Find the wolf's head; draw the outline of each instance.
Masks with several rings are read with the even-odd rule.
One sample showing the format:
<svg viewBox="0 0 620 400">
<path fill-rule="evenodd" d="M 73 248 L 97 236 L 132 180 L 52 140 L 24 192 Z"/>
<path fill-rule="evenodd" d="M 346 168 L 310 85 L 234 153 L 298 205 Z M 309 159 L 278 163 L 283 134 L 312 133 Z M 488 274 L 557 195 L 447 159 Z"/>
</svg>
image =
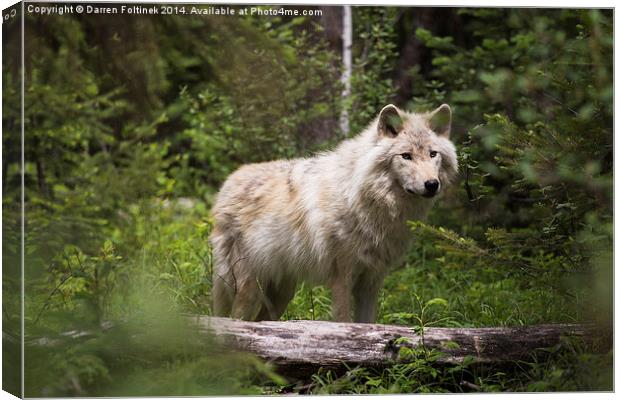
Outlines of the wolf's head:
<svg viewBox="0 0 620 400">
<path fill-rule="evenodd" d="M 451 109 L 445 103 L 433 111 L 425 114 L 407 113 L 390 104 L 384 107 L 379 114 L 377 125 L 377 132 L 381 145 L 385 150 L 382 157 L 392 177 L 406 193 L 432 198 L 448 185 L 456 175 L 458 167 L 455 148 L 449 139 L 451 123 Z"/>
</svg>

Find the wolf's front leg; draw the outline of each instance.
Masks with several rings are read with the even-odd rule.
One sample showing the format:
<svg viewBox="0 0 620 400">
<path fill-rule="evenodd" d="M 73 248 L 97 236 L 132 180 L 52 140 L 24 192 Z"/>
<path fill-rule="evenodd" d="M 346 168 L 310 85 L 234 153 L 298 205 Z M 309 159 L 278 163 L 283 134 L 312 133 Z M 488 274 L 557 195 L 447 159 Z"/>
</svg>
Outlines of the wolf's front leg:
<svg viewBox="0 0 620 400">
<path fill-rule="evenodd" d="M 367 272 L 363 272 L 357 280 L 353 289 L 353 294 L 355 305 L 355 315 L 354 322 L 372 323 L 376 322 L 378 302 L 378 295 L 383 282 L 383 277 L 375 273 Z"/>
<path fill-rule="evenodd" d="M 351 277 L 351 273 L 350 269 L 339 269 L 341 270 L 336 270 L 330 281 L 330 286 L 332 293 L 332 318 L 334 321 L 347 322 L 352 322 L 352 295 L 353 283 Z"/>
</svg>

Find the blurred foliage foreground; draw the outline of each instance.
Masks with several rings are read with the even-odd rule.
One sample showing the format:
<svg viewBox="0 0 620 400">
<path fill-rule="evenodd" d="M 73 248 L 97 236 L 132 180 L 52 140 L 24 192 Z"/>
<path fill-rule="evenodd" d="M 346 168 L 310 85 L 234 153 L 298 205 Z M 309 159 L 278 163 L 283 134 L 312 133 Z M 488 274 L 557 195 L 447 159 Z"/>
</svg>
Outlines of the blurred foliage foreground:
<svg viewBox="0 0 620 400">
<path fill-rule="evenodd" d="M 419 238 L 404 264 L 387 279 L 380 301 L 380 322 L 416 326 L 496 326 L 593 321 L 611 330 L 612 288 L 612 31 L 611 10 L 372 8 L 354 8 L 354 62 L 351 97 L 341 100 L 339 44 L 330 33 L 341 9 L 324 7 L 324 18 L 296 17 L 235 18 L 124 16 L 30 16 L 26 17 L 25 216 L 25 370 L 26 396 L 216 395 L 250 393 L 380 393 L 458 391 L 532 391 L 611 390 L 612 352 L 597 354 L 578 342 L 547 349 L 548 356 L 502 371 L 482 370 L 468 364 L 440 369 L 433 364 L 434 353 L 422 351 L 413 362 L 378 371 L 354 369 L 342 377 L 321 370 L 301 387 L 283 380 L 269 366 L 249 356 L 235 354 L 195 335 L 177 316 L 184 312 L 210 314 L 211 258 L 207 240 L 211 227 L 209 208 L 217 188 L 231 171 L 243 163 L 308 154 L 329 146 L 347 134 L 338 130 L 339 111 L 347 108 L 354 131 L 362 128 L 382 106 L 393 101 L 411 110 L 427 110 L 445 101 L 454 108 L 453 138 L 460 155 L 461 179 L 440 201 L 426 224 L 412 223 Z M 18 377 L 11 339 L 19 336 L 20 173 L 19 60 L 6 57 L 3 66 L 3 262 L 4 382 L 10 386 Z M 301 287 L 283 318 L 328 319 L 331 311 L 328 289 Z M 5 36 L 17 33 L 18 24 L 3 24 Z M 4 54 L 18 54 L 12 41 L 4 42 Z"/>
</svg>

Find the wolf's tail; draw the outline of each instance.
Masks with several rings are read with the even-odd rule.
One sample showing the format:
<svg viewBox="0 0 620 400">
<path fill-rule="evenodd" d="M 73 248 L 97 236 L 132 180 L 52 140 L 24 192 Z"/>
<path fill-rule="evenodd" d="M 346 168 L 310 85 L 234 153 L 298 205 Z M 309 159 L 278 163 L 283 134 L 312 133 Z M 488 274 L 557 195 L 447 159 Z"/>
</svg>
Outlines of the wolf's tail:
<svg viewBox="0 0 620 400">
<path fill-rule="evenodd" d="M 211 235 L 210 240 L 212 247 L 213 266 L 212 283 L 213 316 L 229 317 L 231 313 L 234 299 L 237 289 L 237 284 L 233 269 L 229 262 L 232 255 L 231 253 L 234 248 L 233 241 L 230 235 L 223 234 L 216 229 Z"/>
</svg>

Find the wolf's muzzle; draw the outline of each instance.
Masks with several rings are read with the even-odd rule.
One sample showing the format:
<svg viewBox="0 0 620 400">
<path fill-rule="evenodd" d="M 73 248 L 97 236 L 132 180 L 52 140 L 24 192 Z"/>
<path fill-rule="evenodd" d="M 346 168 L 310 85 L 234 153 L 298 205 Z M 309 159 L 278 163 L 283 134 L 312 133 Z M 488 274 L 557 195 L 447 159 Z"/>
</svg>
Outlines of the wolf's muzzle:
<svg viewBox="0 0 620 400">
<path fill-rule="evenodd" d="M 437 192 L 439 188 L 439 181 L 436 179 L 431 179 L 433 180 L 429 180 L 424 183 L 425 188 L 425 192 L 422 196 L 429 197 L 433 197 Z"/>
</svg>

